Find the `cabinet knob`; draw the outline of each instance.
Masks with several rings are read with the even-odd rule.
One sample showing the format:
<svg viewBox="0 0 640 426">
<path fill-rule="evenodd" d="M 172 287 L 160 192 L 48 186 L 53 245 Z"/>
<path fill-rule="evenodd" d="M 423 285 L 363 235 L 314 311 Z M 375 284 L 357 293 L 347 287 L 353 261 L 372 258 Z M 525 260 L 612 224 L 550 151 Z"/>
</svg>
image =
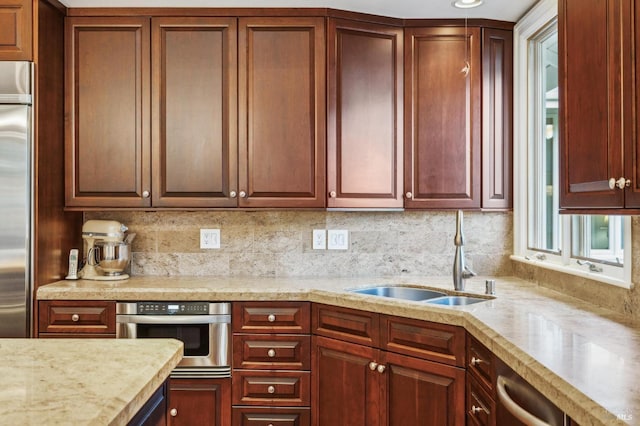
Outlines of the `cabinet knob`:
<svg viewBox="0 0 640 426">
<path fill-rule="evenodd" d="M 245 198 L 247 197 L 247 193 L 244 191 L 240 191 L 239 195 L 241 198 Z"/>
<path fill-rule="evenodd" d="M 620 189 L 624 189 L 626 187 L 630 187 L 631 183 L 631 180 L 628 180 L 623 177 L 622 177 L 617 180 L 615 178 L 611 178 L 609 181 L 609 185 L 610 189 L 615 189 L 616 187 Z"/>
<path fill-rule="evenodd" d="M 268 385 L 267 391 L 270 395 L 271 394 L 275 393 L 275 387 L 271 385 L 269 387 Z"/>
<path fill-rule="evenodd" d="M 472 366 L 476 366 L 482 363 L 483 362 L 482 359 L 474 357 L 473 356 L 470 362 Z"/>
<path fill-rule="evenodd" d="M 276 356 L 276 351 L 273 349 L 269 349 L 267 353 L 268 357 L 272 358 Z"/>
<path fill-rule="evenodd" d="M 369 363 L 369 366 L 370 370 L 375 371 L 378 366 L 378 364 L 377 363 L 372 361 L 372 362 Z"/>
<path fill-rule="evenodd" d="M 236 198 L 237 194 L 236 191 L 231 191 L 229 195 L 230 195 L 231 198 Z"/>
<path fill-rule="evenodd" d="M 78 314 L 74 314 L 71 316 L 71 320 L 74 322 L 78 322 L 80 318 Z"/>
<path fill-rule="evenodd" d="M 406 192 L 405 197 L 405 198 L 410 199 L 412 199 L 413 195 L 412 192 Z"/>
<path fill-rule="evenodd" d="M 149 198 L 150 194 L 150 192 L 145 190 L 145 191 L 142 192 L 142 197 L 145 198 Z"/>
<path fill-rule="evenodd" d="M 277 317 L 273 314 L 269 314 L 267 318 L 269 322 L 275 322 L 276 318 Z"/>
<path fill-rule="evenodd" d="M 170 415 L 173 417 L 176 417 L 178 413 L 176 408 L 172 408 L 170 411 Z"/>
<path fill-rule="evenodd" d="M 474 415 L 478 413 L 483 411 L 483 408 L 481 407 L 476 407 L 474 404 L 471 408 L 471 414 Z"/>
<path fill-rule="evenodd" d="M 336 191 L 330 191 L 329 196 L 332 198 L 336 198 L 337 194 Z"/>
<path fill-rule="evenodd" d="M 377 371 L 380 373 L 384 373 L 384 372 L 386 368 L 386 366 L 384 365 L 378 365 L 377 367 Z"/>
</svg>

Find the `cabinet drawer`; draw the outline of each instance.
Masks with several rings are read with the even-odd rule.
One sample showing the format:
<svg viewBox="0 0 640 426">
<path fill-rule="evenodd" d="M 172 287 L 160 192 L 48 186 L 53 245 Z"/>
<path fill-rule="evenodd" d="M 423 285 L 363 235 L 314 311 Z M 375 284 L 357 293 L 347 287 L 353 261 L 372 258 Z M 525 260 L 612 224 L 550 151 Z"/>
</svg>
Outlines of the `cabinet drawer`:
<svg viewBox="0 0 640 426">
<path fill-rule="evenodd" d="M 292 406 L 310 406 L 310 372 L 254 371 L 246 371 L 234 370 L 232 381 L 232 405 Z"/>
<path fill-rule="evenodd" d="M 314 304 L 313 309 L 312 326 L 314 334 L 378 348 L 380 343 L 379 323 L 379 315 L 370 312 L 319 304 Z"/>
<path fill-rule="evenodd" d="M 467 369 L 479 382 L 486 390 L 492 394 L 494 393 L 495 363 L 495 358 L 491 351 L 473 337 L 468 334 L 467 343 Z"/>
<path fill-rule="evenodd" d="M 238 334 L 233 336 L 233 368 L 246 369 L 272 369 L 305 370 L 310 370 L 310 335 L 270 335 Z"/>
<path fill-rule="evenodd" d="M 489 426 L 496 426 L 496 404 L 480 383 L 469 373 L 467 373 L 467 378 L 466 413 L 468 425 Z"/>
<path fill-rule="evenodd" d="M 116 321 L 115 316 L 115 301 L 59 301 L 39 301 L 39 333 L 93 334 L 111 334 L 115 335 Z"/>
<path fill-rule="evenodd" d="M 237 302 L 233 304 L 233 311 L 232 320 L 234 332 L 247 333 L 310 333 L 310 303 L 306 302 Z"/>
<path fill-rule="evenodd" d="M 389 351 L 418 357 L 424 359 L 461 367 L 465 366 L 465 330 L 460 327 L 418 320 L 383 315 L 381 319 L 382 347 Z"/>
<path fill-rule="evenodd" d="M 274 407 L 264 408 L 242 407 L 233 408 L 232 421 L 232 426 L 310 426 L 310 408 L 294 408 L 286 407 L 278 408 Z"/>
</svg>

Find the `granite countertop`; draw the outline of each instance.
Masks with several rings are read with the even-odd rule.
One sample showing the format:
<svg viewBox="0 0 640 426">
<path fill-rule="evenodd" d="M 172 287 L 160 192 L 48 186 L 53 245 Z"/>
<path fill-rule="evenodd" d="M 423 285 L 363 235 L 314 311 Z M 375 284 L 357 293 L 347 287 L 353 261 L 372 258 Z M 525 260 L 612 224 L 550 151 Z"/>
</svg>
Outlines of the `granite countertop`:
<svg viewBox="0 0 640 426">
<path fill-rule="evenodd" d="M 182 358 L 183 343 L 174 339 L 131 340 L 88 339 L 0 339 L 0 376 L 2 380 L 0 391 L 0 423 L 10 425 L 124 425 L 136 414 L 164 381 Z"/>
<path fill-rule="evenodd" d="M 200 300 L 223 301 L 262 300 L 304 300 L 462 326 L 506 363 L 581 425 L 640 424 L 640 394 L 636 391 L 640 380 L 640 329 L 623 316 L 517 278 L 505 277 L 496 278 L 497 299 L 462 307 L 450 307 L 349 293 L 347 289 L 383 284 L 410 284 L 453 292 L 451 277 L 323 278 L 292 278 L 158 277 L 147 276 L 112 282 L 84 281 L 62 281 L 38 288 L 37 299 L 94 300 Z M 484 276 L 467 280 L 467 294 L 484 293 Z"/>
</svg>

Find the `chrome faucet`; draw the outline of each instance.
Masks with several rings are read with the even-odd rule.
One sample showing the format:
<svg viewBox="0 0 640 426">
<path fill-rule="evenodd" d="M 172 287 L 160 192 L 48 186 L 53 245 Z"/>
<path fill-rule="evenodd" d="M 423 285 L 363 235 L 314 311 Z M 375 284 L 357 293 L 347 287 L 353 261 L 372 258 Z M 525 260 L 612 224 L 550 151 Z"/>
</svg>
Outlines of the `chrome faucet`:
<svg viewBox="0 0 640 426">
<path fill-rule="evenodd" d="M 465 281 L 463 281 L 476 275 L 476 274 L 468 268 L 465 264 L 463 245 L 464 245 L 463 228 L 463 211 L 458 209 L 456 219 L 456 233 L 454 239 L 454 243 L 456 247 L 453 269 L 453 278 L 454 290 L 459 291 L 465 291 Z"/>
</svg>

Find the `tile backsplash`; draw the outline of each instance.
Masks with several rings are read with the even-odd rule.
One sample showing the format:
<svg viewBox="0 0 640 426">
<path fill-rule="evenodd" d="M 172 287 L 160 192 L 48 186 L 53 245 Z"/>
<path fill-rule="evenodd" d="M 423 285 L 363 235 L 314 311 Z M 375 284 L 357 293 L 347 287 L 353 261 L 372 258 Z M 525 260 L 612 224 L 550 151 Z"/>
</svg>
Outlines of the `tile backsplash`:
<svg viewBox="0 0 640 426">
<path fill-rule="evenodd" d="M 133 257 L 131 267 L 131 275 L 159 275 L 262 276 L 269 277 L 419 275 L 451 275 L 454 254 L 455 212 L 336 212 L 314 211 L 228 211 L 176 212 L 160 211 L 156 212 L 86 212 L 85 219 L 111 219 L 120 221 L 138 235 L 132 244 Z M 513 221 L 511 212 L 466 212 L 464 226 L 466 259 L 469 267 L 479 274 L 501 276 L 512 275 L 513 267 L 509 257 L 513 250 Z M 313 229 L 344 229 L 349 231 L 349 250 L 313 250 L 312 245 L 312 233 Z M 200 249 L 200 231 L 204 228 L 221 229 L 220 249 Z"/>
</svg>

